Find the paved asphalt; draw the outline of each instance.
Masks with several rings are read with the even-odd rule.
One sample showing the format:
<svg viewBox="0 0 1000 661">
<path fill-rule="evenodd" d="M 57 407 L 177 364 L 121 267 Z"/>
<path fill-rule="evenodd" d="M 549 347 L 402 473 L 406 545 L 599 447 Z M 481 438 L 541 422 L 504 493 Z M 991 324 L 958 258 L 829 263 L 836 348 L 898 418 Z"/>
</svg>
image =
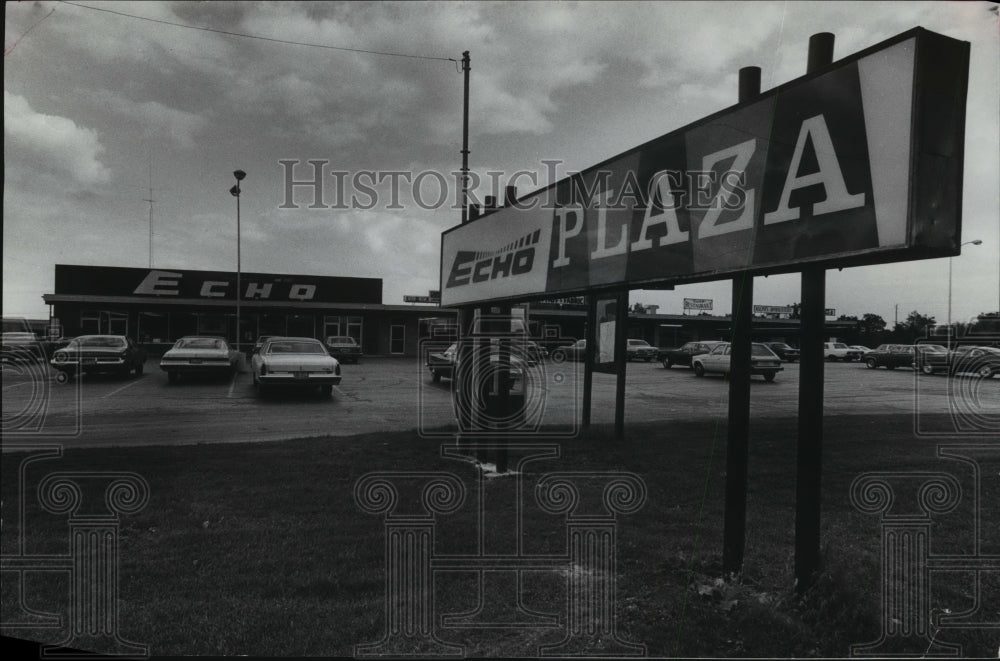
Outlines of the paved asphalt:
<svg viewBox="0 0 1000 661">
<path fill-rule="evenodd" d="M 79 382 L 59 383 L 49 368 L 8 368 L 3 375 L 3 445 L 58 442 L 70 447 L 246 442 L 417 429 L 430 434 L 447 434 L 456 427 L 448 380 L 434 385 L 423 365 L 414 358 L 371 358 L 343 367 L 344 380 L 329 398 L 308 391 L 259 396 L 245 371 L 222 379 L 189 379 L 169 385 L 165 374 L 150 360 L 141 377 L 86 376 Z M 871 370 L 858 363 L 825 363 L 825 416 L 831 421 L 844 414 L 873 415 L 911 413 L 918 425 L 922 413 L 952 413 L 957 420 L 986 421 L 995 428 L 1000 416 L 1000 378 L 921 376 L 908 369 Z M 655 362 L 628 364 L 626 395 L 626 422 L 696 420 L 725 421 L 729 384 L 719 376 L 696 377 L 688 368 L 665 369 Z M 558 365 L 548 361 L 531 374 L 527 409 L 531 420 L 570 434 L 579 420 L 583 375 L 580 363 Z M 799 364 L 788 362 L 773 384 L 753 376 L 751 391 L 751 416 L 795 417 L 799 384 Z M 615 377 L 595 373 L 592 421 L 596 424 L 614 422 Z"/>
</svg>

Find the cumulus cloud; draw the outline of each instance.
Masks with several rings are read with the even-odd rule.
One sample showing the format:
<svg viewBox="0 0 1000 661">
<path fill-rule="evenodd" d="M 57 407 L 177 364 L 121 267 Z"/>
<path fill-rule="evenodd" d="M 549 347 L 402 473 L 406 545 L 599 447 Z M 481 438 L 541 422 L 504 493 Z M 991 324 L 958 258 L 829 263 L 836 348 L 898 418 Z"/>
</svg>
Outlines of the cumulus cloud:
<svg viewBox="0 0 1000 661">
<path fill-rule="evenodd" d="M 10 141 L 5 151 L 16 159 L 20 153 L 37 160 L 42 167 L 66 173 L 82 184 L 93 184 L 104 183 L 110 180 L 110 173 L 98 158 L 104 149 L 96 132 L 88 128 L 78 126 L 72 119 L 40 113 L 34 110 L 24 97 L 10 93 L 4 90 L 4 124 L 5 140 Z"/>
</svg>

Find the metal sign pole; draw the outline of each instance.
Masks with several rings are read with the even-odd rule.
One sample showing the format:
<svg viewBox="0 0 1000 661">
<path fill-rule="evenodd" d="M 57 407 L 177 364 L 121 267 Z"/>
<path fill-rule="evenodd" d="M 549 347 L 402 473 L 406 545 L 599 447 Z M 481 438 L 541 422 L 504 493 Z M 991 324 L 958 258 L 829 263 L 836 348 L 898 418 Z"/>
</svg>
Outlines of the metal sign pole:
<svg viewBox="0 0 1000 661">
<path fill-rule="evenodd" d="M 803 269 L 801 276 L 801 342 L 797 453 L 796 513 L 795 526 L 795 588 L 800 594 L 809 587 L 820 565 L 821 474 L 822 462 L 824 371 L 823 347 L 825 316 L 825 269 L 820 266 L 810 266 Z M 833 62 L 834 35 L 830 33 L 818 33 L 810 37 L 807 72 L 811 73 Z"/>
<path fill-rule="evenodd" d="M 593 373 L 594 359 L 597 348 L 597 302 L 595 294 L 588 294 L 586 298 L 587 304 L 587 311 L 585 331 L 584 374 L 582 412 L 582 427 L 585 429 L 589 428 L 591 421 Z"/>
<path fill-rule="evenodd" d="M 753 304 L 753 277 L 744 273 L 732 280 L 732 337 L 730 361 L 726 467 L 726 484 L 723 553 L 723 570 L 726 575 L 739 574 L 742 568 L 745 549 L 750 403 L 750 384 Z M 739 102 L 743 103 L 760 94 L 761 71 L 759 67 L 746 67 L 739 70 Z"/>
<path fill-rule="evenodd" d="M 615 439 L 622 439 L 624 435 L 624 418 L 626 371 L 627 358 L 626 354 L 628 305 L 628 290 L 619 293 L 616 300 L 616 316 L 614 350 L 614 357 L 616 370 L 615 429 Z"/>
</svg>

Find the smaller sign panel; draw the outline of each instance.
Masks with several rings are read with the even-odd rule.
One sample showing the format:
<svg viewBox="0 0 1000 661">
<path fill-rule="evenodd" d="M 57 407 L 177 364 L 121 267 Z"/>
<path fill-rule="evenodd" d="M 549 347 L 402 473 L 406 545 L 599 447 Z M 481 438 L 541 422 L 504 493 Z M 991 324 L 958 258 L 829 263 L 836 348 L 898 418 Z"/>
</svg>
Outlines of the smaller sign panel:
<svg viewBox="0 0 1000 661">
<path fill-rule="evenodd" d="M 440 298 L 438 297 L 419 295 L 404 295 L 403 300 L 407 303 L 421 303 L 436 304 L 440 302 Z"/>
<path fill-rule="evenodd" d="M 824 312 L 825 316 L 836 316 L 836 310 L 831 308 L 826 308 L 828 309 L 824 309 Z"/>
<path fill-rule="evenodd" d="M 713 299 L 706 299 L 684 298 L 683 301 L 683 308 L 686 310 L 713 310 Z"/>
<path fill-rule="evenodd" d="M 794 308 L 790 306 L 779 306 L 753 305 L 753 312 L 756 314 L 791 314 L 794 310 Z"/>
</svg>

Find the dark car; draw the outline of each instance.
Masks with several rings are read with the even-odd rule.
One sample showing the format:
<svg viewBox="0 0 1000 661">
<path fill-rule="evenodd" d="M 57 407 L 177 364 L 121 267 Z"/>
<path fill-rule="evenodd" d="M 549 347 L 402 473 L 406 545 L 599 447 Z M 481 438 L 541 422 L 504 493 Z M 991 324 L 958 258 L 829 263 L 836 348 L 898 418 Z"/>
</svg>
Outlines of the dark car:
<svg viewBox="0 0 1000 661">
<path fill-rule="evenodd" d="M 131 339 L 121 335 L 84 335 L 73 339 L 66 346 L 54 351 L 50 364 L 58 370 L 69 376 L 79 373 L 116 373 L 124 376 L 134 372 L 137 376 L 143 373 L 144 364 L 146 360 L 146 352 Z"/>
<path fill-rule="evenodd" d="M 922 355 L 920 361 L 920 369 L 923 374 L 932 374 L 940 372 L 951 374 L 970 373 L 982 378 L 990 378 L 1000 372 L 1000 349 L 990 347 L 968 346 L 961 346 L 949 352 L 927 352 Z"/>
<path fill-rule="evenodd" d="M 331 336 L 326 338 L 326 346 L 328 353 L 342 363 L 357 363 L 362 355 L 362 348 L 352 336 Z"/>
<path fill-rule="evenodd" d="M 570 345 L 560 346 L 554 349 L 551 353 L 552 360 L 556 362 L 560 362 L 568 360 L 579 361 L 584 360 L 586 349 L 586 339 L 580 339 Z"/>
<path fill-rule="evenodd" d="M 800 358 L 800 351 L 797 349 L 783 342 L 770 342 L 764 344 L 769 348 L 783 360 L 789 362 L 794 362 Z"/>
<path fill-rule="evenodd" d="M 650 345 L 646 340 L 640 339 L 628 339 L 626 346 L 626 359 L 630 361 L 633 360 L 642 360 L 649 362 L 658 356 L 658 350 Z"/>
<path fill-rule="evenodd" d="M 167 373 L 169 382 L 176 382 L 181 376 L 186 374 L 231 375 L 237 367 L 239 353 L 231 348 L 222 337 L 208 336 L 187 336 L 179 339 L 160 359 L 160 368 Z"/>
<path fill-rule="evenodd" d="M 35 363 L 44 362 L 48 358 L 45 344 L 33 332 L 23 332 L 9 331 L 2 333 L 2 343 L 0 347 L 3 365 L 22 363 Z"/>
<path fill-rule="evenodd" d="M 720 341 L 699 341 L 695 342 L 689 342 L 677 348 L 660 349 L 658 353 L 658 358 L 664 367 L 668 369 L 675 365 L 685 366 L 690 368 L 692 364 L 692 358 L 695 356 L 708 353 L 716 346 L 724 343 Z"/>
<path fill-rule="evenodd" d="M 916 345 L 896 344 L 883 344 L 865 355 L 864 360 L 868 368 L 873 369 L 880 367 L 884 367 L 891 370 L 900 367 L 920 368 L 924 355 L 928 353 L 947 353 L 947 349 L 941 345 L 923 344 Z"/>
<path fill-rule="evenodd" d="M 443 378 L 454 379 L 455 369 L 458 359 L 458 343 L 453 343 L 443 351 L 427 353 L 426 365 L 431 374 L 433 383 L 438 383 Z M 529 356 L 525 356 L 518 348 L 509 349 L 510 377 L 514 382 L 522 379 L 525 369 L 535 364 Z M 495 366 L 500 360 L 500 342 L 495 338 L 490 341 L 490 360 Z"/>
</svg>

